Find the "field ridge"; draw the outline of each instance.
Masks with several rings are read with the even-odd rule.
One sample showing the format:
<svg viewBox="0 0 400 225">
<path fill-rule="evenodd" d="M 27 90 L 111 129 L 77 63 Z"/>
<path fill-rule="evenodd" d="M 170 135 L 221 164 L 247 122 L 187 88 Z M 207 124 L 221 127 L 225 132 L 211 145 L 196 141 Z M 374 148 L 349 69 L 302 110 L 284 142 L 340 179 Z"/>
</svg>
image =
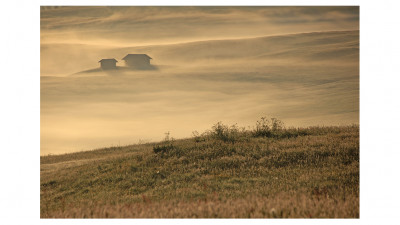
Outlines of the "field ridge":
<svg viewBox="0 0 400 225">
<path fill-rule="evenodd" d="M 194 133 L 192 138 L 176 140 L 167 135 L 163 142 L 132 145 L 59 155 L 41 156 L 41 218 L 218 218 L 359 218 L 359 125 L 298 128 L 283 128 L 278 121 L 260 120 L 254 130 L 246 130 L 235 125 L 229 126 L 219 123 L 203 134 Z"/>
</svg>

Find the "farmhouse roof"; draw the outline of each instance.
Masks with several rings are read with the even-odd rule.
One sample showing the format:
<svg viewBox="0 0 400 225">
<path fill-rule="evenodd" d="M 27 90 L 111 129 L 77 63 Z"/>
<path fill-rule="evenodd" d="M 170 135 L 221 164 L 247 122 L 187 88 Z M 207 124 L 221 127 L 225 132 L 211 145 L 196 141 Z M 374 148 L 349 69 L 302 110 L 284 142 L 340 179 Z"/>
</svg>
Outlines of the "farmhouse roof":
<svg viewBox="0 0 400 225">
<path fill-rule="evenodd" d="M 113 61 L 118 62 L 116 59 L 112 58 L 113 59 L 102 59 L 98 62 L 109 61 Z"/>
<path fill-rule="evenodd" d="M 135 58 L 139 58 L 144 57 L 149 59 L 153 59 L 146 54 L 130 54 L 126 55 L 123 59 L 122 57 L 122 60 L 126 60 Z"/>
</svg>

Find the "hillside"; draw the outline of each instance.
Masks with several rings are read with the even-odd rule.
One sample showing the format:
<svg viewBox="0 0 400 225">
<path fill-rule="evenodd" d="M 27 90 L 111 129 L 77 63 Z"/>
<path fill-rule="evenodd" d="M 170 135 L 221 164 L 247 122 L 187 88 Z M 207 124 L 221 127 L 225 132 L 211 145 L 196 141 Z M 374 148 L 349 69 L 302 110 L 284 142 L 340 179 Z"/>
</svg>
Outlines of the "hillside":
<svg viewBox="0 0 400 225">
<path fill-rule="evenodd" d="M 148 54 L 153 58 L 152 63 L 156 65 L 173 66 L 181 67 L 190 66 L 202 67 L 206 66 L 223 67 L 227 69 L 237 63 L 242 66 L 248 64 L 255 66 L 259 64 L 265 65 L 265 63 L 302 63 L 307 62 L 320 63 L 328 60 L 357 63 L 359 56 L 359 30 L 354 30 L 350 31 L 338 31 L 303 33 L 289 34 L 270 36 L 238 39 L 212 40 L 172 44 L 141 46 L 135 46 L 133 42 L 131 47 L 120 47 L 105 45 L 71 44 L 55 43 L 41 45 L 41 75 L 71 74 L 98 67 L 98 61 L 104 57 L 115 58 L 120 62 L 116 65 L 123 65 L 122 57 L 129 53 L 133 53 Z"/>
<path fill-rule="evenodd" d="M 123 146 L 59 155 L 41 156 L 41 218 L 63 217 L 72 218 L 105 218 L 109 217 L 148 218 L 265 218 L 359 218 L 359 126 L 292 128 L 281 128 L 280 121 L 260 119 L 253 130 L 245 130 L 234 125 L 229 127 L 220 123 L 215 124 L 210 130 L 202 134 L 193 131 L 193 138 L 175 140 L 167 134 L 163 142 Z"/>
</svg>

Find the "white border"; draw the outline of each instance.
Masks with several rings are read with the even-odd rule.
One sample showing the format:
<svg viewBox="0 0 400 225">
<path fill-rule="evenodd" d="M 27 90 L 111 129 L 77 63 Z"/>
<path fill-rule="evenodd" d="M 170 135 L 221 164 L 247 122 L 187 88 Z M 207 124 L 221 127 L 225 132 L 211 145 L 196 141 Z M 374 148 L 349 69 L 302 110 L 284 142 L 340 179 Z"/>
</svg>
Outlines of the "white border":
<svg viewBox="0 0 400 225">
<path fill-rule="evenodd" d="M 0 200 L 0 219 L 2 224 L 77 224 L 130 224 L 135 221 L 144 224 L 163 222 L 183 224 L 190 223 L 218 223 L 222 222 L 237 223 L 249 222 L 254 223 L 290 224 L 294 223 L 313 224 L 330 224 L 334 223 L 347 224 L 399 224 L 400 199 L 397 192 L 400 188 L 398 179 L 400 153 L 399 134 L 400 122 L 399 79 L 400 73 L 398 68 L 400 57 L 399 33 L 397 30 L 400 26 L 398 16 L 399 3 L 392 1 L 379 2 L 346 0 L 336 1 L 325 0 L 303 1 L 240 1 L 227 2 L 218 0 L 197 2 L 193 1 L 145 1 L 140 2 L 128 1 L 96 1 L 82 0 L 64 1 L 56 0 L 38 1 L 27 0 L 23 1 L 7 1 L 2 3 L 1 24 L 1 65 L 3 70 L 0 76 L 1 116 L 1 130 L 2 150 L 0 160 L 1 181 Z M 361 101 L 361 211 L 361 220 L 205 220 L 88 220 L 39 220 L 39 158 L 40 152 L 39 133 L 40 102 L 39 61 L 39 17 L 40 5 L 90 5 L 100 5 L 280 5 L 360 5 L 361 43 Z"/>
</svg>

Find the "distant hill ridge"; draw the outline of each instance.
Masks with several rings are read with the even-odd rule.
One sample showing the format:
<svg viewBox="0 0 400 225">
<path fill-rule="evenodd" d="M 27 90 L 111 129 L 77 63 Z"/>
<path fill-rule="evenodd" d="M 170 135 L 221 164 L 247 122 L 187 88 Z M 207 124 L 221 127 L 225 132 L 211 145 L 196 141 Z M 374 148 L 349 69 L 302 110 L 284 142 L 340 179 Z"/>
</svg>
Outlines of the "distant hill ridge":
<svg viewBox="0 0 400 225">
<path fill-rule="evenodd" d="M 310 57 L 317 59 L 326 58 L 331 58 L 358 55 L 359 45 L 359 30 L 351 31 L 337 31 L 321 32 L 303 33 L 284 35 L 269 36 L 250 38 L 201 41 L 178 44 L 158 45 L 138 47 L 132 47 L 119 49 L 128 52 L 145 52 L 151 55 L 156 61 L 160 60 L 164 61 L 175 60 L 187 61 L 205 59 L 216 59 L 249 58 L 255 59 L 269 57 L 290 57 L 294 58 L 303 56 Z"/>
<path fill-rule="evenodd" d="M 204 62 L 209 63 L 215 61 L 244 60 L 284 60 L 288 59 L 303 60 L 343 60 L 347 61 L 351 60 L 355 61 L 359 59 L 359 30 L 353 30 L 349 31 L 333 31 L 289 34 L 238 39 L 213 40 L 189 42 L 174 44 L 142 46 L 132 47 L 116 47 L 93 45 L 71 44 L 41 44 L 41 61 L 49 63 L 49 70 L 43 71 L 41 75 L 63 73 L 75 73 L 80 70 L 84 71 L 98 66 L 98 61 L 105 56 L 109 57 L 113 57 L 120 61 L 127 54 L 146 54 L 153 58 L 152 64 L 157 65 L 187 65 Z M 65 64 L 65 59 L 72 59 Z M 117 66 L 123 66 L 123 63 L 118 63 Z"/>
</svg>

